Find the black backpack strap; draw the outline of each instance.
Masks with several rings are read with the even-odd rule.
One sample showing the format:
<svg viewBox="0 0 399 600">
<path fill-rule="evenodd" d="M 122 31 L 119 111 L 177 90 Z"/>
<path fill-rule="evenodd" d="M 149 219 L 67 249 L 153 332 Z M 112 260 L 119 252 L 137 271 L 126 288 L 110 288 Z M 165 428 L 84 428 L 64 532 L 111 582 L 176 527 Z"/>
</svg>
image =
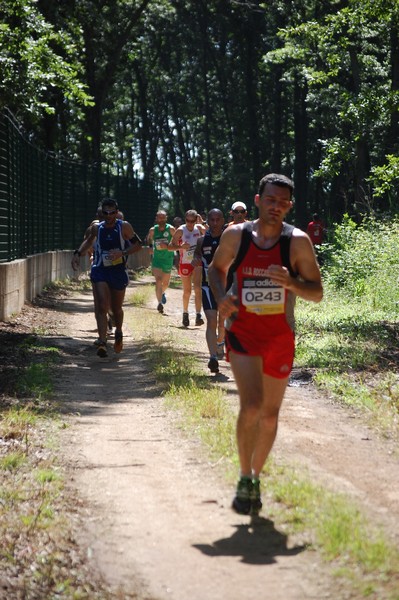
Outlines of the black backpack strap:
<svg viewBox="0 0 399 600">
<path fill-rule="evenodd" d="M 230 267 L 227 275 L 226 290 L 229 290 L 233 282 L 233 275 L 242 261 L 245 256 L 247 252 L 252 238 L 253 224 L 252 220 L 245 223 L 242 232 L 241 242 L 235 259 Z"/>
<path fill-rule="evenodd" d="M 241 242 L 236 257 L 229 270 L 227 277 L 226 290 L 230 289 L 233 282 L 233 275 L 241 263 L 247 252 L 252 239 L 253 223 L 254 222 L 250 221 L 245 223 L 243 228 Z M 295 227 L 287 223 L 283 222 L 282 232 L 280 238 L 280 250 L 282 263 L 288 270 L 291 276 L 295 278 L 299 275 L 294 270 L 290 262 L 290 248 L 292 236 Z"/>
<path fill-rule="evenodd" d="M 287 269 L 292 277 L 296 277 L 299 275 L 294 271 L 290 262 L 290 247 L 294 226 L 287 223 L 283 222 L 283 226 L 280 238 L 280 250 L 283 267 L 284 265 Z"/>
</svg>

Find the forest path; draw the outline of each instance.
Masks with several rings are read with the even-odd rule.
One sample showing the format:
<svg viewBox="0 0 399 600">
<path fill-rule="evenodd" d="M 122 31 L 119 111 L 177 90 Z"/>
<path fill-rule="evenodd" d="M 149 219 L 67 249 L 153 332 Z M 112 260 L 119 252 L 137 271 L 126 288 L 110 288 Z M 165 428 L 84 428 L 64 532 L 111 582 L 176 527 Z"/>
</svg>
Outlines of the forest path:
<svg viewBox="0 0 399 600">
<path fill-rule="evenodd" d="M 166 411 L 156 383 L 134 334 L 125 327 L 124 351 L 118 356 L 111 350 L 107 359 L 99 359 L 92 344 L 96 336 L 91 292 L 62 299 L 52 317 L 58 319 L 63 335 L 57 340 L 64 352 L 65 361 L 57 374 L 56 391 L 71 424 L 62 435 L 63 454 L 71 477 L 69 485 L 85 507 L 85 525 L 78 533 L 80 543 L 88 547 L 91 564 L 116 589 L 124 590 L 119 597 L 182 600 L 244 600 L 256 597 L 263 600 L 308 600 L 361 598 L 331 575 L 331 567 L 320 560 L 317 553 L 303 546 L 300 539 L 290 538 L 268 518 L 267 499 L 257 519 L 236 515 L 230 508 L 233 491 L 223 478 L 222 465 L 212 465 L 199 441 L 193 435 L 187 436 L 178 427 L 175 414 Z M 279 432 L 273 451 L 277 460 L 306 467 L 314 481 L 331 489 L 352 495 L 363 507 L 371 519 L 384 525 L 394 541 L 399 542 L 399 467 L 394 442 L 381 440 L 354 412 L 348 411 L 317 394 L 311 386 L 290 386 L 281 413 Z M 169 289 L 165 315 L 159 315 L 160 327 L 168 325 L 190 340 L 205 371 L 207 358 L 204 327 L 181 328 L 181 289 Z M 215 377 L 236 404 L 237 396 L 229 365 L 221 361 L 221 374 Z M 125 313 L 139 312 L 127 302 Z M 151 309 L 156 310 L 155 296 L 151 301 Z M 130 288 L 144 283 L 140 281 L 131 283 Z"/>
</svg>

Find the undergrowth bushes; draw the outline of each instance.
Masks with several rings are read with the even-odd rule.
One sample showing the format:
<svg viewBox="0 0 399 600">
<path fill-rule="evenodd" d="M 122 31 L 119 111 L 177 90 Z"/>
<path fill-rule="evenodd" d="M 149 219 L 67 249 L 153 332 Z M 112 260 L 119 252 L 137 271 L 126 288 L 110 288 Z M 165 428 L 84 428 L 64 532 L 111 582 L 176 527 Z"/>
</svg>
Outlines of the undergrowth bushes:
<svg viewBox="0 0 399 600">
<path fill-rule="evenodd" d="M 363 222 L 358 225 L 346 215 L 342 223 L 334 226 L 333 242 L 323 247 L 323 276 L 326 285 L 338 291 L 348 299 L 352 298 L 360 299 L 372 309 L 385 311 L 387 318 L 398 315 L 399 305 L 399 217 L 387 218 L 378 220 L 372 217 L 365 218 Z"/>
</svg>

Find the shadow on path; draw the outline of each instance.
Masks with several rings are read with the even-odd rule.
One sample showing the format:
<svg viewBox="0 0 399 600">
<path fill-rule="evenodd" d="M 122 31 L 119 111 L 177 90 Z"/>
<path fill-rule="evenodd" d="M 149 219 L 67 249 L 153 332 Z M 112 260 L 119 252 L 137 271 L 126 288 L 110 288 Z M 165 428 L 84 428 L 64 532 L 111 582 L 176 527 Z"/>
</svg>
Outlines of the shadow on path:
<svg viewBox="0 0 399 600">
<path fill-rule="evenodd" d="M 288 548 L 287 543 L 288 539 L 286 535 L 275 529 L 273 521 L 260 517 L 253 517 L 249 524 L 245 524 L 235 525 L 236 530 L 231 537 L 219 539 L 209 545 L 203 544 L 194 544 L 193 546 L 209 557 L 230 556 L 234 556 L 241 557 L 241 562 L 254 565 L 271 564 L 276 562 L 275 556 L 294 556 L 305 550 L 306 546 L 297 546 L 293 548 Z"/>
</svg>

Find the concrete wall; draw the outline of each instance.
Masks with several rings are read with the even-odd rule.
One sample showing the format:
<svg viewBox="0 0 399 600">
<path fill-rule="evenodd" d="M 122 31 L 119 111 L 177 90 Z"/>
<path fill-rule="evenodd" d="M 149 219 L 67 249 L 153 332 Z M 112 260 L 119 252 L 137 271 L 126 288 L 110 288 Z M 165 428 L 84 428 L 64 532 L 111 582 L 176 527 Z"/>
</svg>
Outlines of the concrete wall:
<svg viewBox="0 0 399 600">
<path fill-rule="evenodd" d="M 28 258 L 0 264 L 0 320 L 5 321 L 13 314 L 20 312 L 25 302 L 31 301 L 42 291 L 45 286 L 54 281 L 63 280 L 68 277 L 72 278 L 77 274 L 72 270 L 71 263 L 73 253 L 69 251 L 55 251 L 26 257 Z M 128 268 L 134 270 L 149 267 L 151 260 L 148 247 L 143 247 L 140 251 L 129 257 L 128 262 Z M 89 269 L 89 262 L 87 257 L 81 257 L 82 270 Z"/>
</svg>

